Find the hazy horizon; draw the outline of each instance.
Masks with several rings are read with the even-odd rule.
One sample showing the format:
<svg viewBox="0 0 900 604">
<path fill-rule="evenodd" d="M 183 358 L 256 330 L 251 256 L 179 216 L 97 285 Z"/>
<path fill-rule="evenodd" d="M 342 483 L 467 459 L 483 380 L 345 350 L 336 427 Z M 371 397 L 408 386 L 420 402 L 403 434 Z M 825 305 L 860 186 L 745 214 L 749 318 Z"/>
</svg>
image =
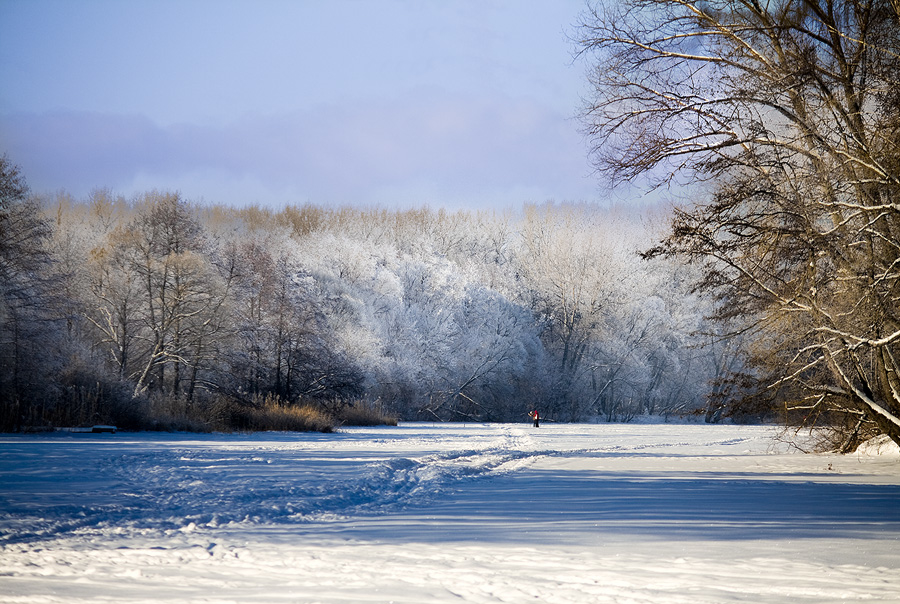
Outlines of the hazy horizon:
<svg viewBox="0 0 900 604">
<path fill-rule="evenodd" d="M 593 202 L 606 197 L 592 171 L 575 116 L 586 88 L 585 65 L 573 61 L 568 34 L 583 7 L 583 1 L 411 3 L 401 1 L 304 3 L 276 2 L 52 2 L 0 2 L 0 78 L 7 83 L 0 95 L 0 147 L 23 172 L 35 193 L 66 191 L 79 198 L 102 186 L 127 197 L 151 189 L 178 191 L 187 199 L 232 205 L 257 204 L 274 208 L 295 204 L 501 209 L 548 201 Z"/>
</svg>

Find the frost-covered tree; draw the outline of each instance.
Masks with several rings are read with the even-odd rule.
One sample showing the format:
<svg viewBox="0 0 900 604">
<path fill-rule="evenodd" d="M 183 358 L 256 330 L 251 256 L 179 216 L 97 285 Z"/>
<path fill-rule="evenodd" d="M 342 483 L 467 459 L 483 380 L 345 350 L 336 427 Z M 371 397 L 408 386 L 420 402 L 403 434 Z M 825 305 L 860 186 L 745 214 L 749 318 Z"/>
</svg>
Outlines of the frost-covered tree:
<svg viewBox="0 0 900 604">
<path fill-rule="evenodd" d="M 143 199 L 134 219 L 124 227 L 111 232 L 108 249 L 95 250 L 96 267 L 94 287 L 99 303 L 99 317 L 93 321 L 114 349 L 120 371 L 128 371 L 135 382 L 135 396 L 150 387 L 176 396 L 193 394 L 210 339 L 220 330 L 220 311 L 226 298 L 230 275 L 218 272 L 204 252 L 205 243 L 201 226 L 193 216 L 187 204 L 176 195 L 153 193 Z"/>
<path fill-rule="evenodd" d="M 246 400 L 252 396 L 273 395 L 290 404 L 301 398 L 351 398 L 359 395 L 360 376 L 354 364 L 342 354 L 329 326 L 315 284 L 285 250 L 272 237 L 261 241 L 246 241 L 235 246 L 236 277 L 232 303 L 234 333 L 233 344 L 224 356 L 228 359 L 227 378 L 223 377 L 231 392 Z"/>
<path fill-rule="evenodd" d="M 589 405 L 589 394 L 584 388 L 585 378 L 590 372 L 596 345 L 602 337 L 613 306 L 622 302 L 617 286 L 618 268 L 609 259 L 608 251 L 614 244 L 605 238 L 588 213 L 574 208 L 560 208 L 548 206 L 527 208 L 521 227 L 522 250 L 516 258 L 526 286 L 521 291 L 542 327 L 542 339 L 555 365 L 551 370 L 553 385 L 548 391 L 546 405 L 552 413 L 571 419 L 582 418 Z"/>
<path fill-rule="evenodd" d="M 41 356 L 47 394 L 42 400 L 58 403 L 53 421 L 78 422 L 108 419 L 140 426 L 139 413 L 156 413 L 211 425 L 267 400 L 287 404 L 314 404 L 331 411 L 362 400 L 409 419 L 519 421 L 535 405 L 554 419 L 628 419 L 637 413 L 691 408 L 684 400 L 710 378 L 694 364 L 689 375 L 680 370 L 691 362 L 688 299 L 670 280 L 677 267 L 664 261 L 641 263 L 634 252 L 645 238 L 636 218 L 594 206 L 549 205 L 516 214 L 342 209 L 196 206 L 174 194 L 151 192 L 127 201 L 102 188 L 80 201 L 62 194 L 32 207 L 38 237 L 22 239 L 34 248 L 40 261 L 22 284 L 54 283 L 41 315 L 41 338 L 19 339 L 19 360 L 31 358 L 25 347 L 39 344 L 55 353 Z"/>
<path fill-rule="evenodd" d="M 763 3 L 752 1 L 631 0 L 594 5 L 586 14 L 578 33 L 582 50 L 594 60 L 593 93 L 583 115 L 599 170 L 618 180 L 653 175 L 667 180 L 677 173 L 707 185 L 708 195 L 676 214 L 671 235 L 655 252 L 688 256 L 706 267 L 703 285 L 719 297 L 721 319 L 742 318 L 756 326 L 756 375 L 773 400 L 787 406 L 800 421 L 839 428 L 838 446 L 850 451 L 868 434 L 881 431 L 900 443 L 900 271 L 900 207 L 897 202 L 900 185 L 900 6 L 887 0 L 795 0 Z"/>
<path fill-rule="evenodd" d="M 520 224 L 520 242 L 514 256 L 520 280 L 517 295 L 534 314 L 547 355 L 544 406 L 553 414 L 571 419 L 600 416 L 610 419 L 627 419 L 642 412 L 657 412 L 678 406 L 666 392 L 680 391 L 666 379 L 678 373 L 677 368 L 690 346 L 690 321 L 681 321 L 681 315 L 689 315 L 686 287 L 672 287 L 677 266 L 669 262 L 642 263 L 637 252 L 646 242 L 646 231 L 635 218 L 617 210 L 602 210 L 590 205 L 548 205 L 529 208 Z M 698 369 L 690 379 L 702 382 L 706 376 Z"/>
</svg>

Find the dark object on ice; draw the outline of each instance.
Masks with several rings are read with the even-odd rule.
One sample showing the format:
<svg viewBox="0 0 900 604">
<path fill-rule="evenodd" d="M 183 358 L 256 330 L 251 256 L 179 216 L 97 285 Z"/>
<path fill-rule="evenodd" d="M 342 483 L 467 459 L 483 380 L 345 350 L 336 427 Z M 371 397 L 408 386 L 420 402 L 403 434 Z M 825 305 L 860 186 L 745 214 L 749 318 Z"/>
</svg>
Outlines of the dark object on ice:
<svg viewBox="0 0 900 604">
<path fill-rule="evenodd" d="M 528 415 L 533 419 L 533 424 L 535 428 L 539 427 L 539 413 L 536 409 L 528 413 Z"/>
<path fill-rule="evenodd" d="M 118 427 L 110 425 L 96 425 L 88 427 L 68 428 L 63 428 L 60 430 L 76 433 L 116 433 Z"/>
</svg>

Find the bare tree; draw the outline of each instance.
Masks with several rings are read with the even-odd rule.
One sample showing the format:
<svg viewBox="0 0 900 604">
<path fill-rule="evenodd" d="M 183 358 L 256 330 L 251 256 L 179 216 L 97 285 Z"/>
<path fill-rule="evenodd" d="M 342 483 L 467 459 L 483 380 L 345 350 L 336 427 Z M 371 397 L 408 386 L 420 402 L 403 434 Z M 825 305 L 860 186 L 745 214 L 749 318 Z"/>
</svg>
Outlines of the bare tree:
<svg viewBox="0 0 900 604">
<path fill-rule="evenodd" d="M 742 318 L 744 330 L 752 330 L 768 363 L 758 367 L 764 384 L 780 392 L 780 401 L 803 413 L 802 419 L 846 428 L 840 447 L 851 451 L 868 429 L 884 433 L 900 444 L 900 137 L 900 5 L 883 0 L 786 0 L 768 3 L 755 0 L 632 0 L 595 6 L 585 14 L 578 32 L 582 53 L 594 57 L 593 94 L 583 113 L 598 170 L 616 180 L 648 176 L 660 183 L 684 174 L 709 195 L 702 202 L 676 212 L 671 235 L 650 254 L 683 254 L 705 265 L 704 286 L 718 295 L 720 318 Z"/>
<path fill-rule="evenodd" d="M 24 417 L 50 401 L 49 391 L 51 382 L 48 378 L 59 355 L 55 355 L 57 298 L 54 294 L 55 277 L 52 257 L 47 248 L 52 226 L 44 219 L 37 201 L 27 196 L 29 189 L 18 167 L 4 155 L 0 157 L 0 429 L 20 429 Z"/>
<path fill-rule="evenodd" d="M 197 366 L 204 358 L 211 336 L 220 331 L 221 309 L 226 299 L 229 282 L 229 268 L 218 272 L 204 253 L 202 229 L 185 202 L 174 194 L 149 194 L 134 221 L 121 231 L 112 233 L 112 263 L 102 258 L 100 276 L 94 287 L 101 302 L 102 320 L 94 322 L 116 347 L 121 369 L 131 363 L 124 354 L 126 345 L 134 350 L 132 376 L 136 378 L 135 395 L 145 390 L 152 382 L 157 390 L 167 389 L 174 397 L 186 393 L 190 399 L 197 381 Z M 119 274 L 114 279 L 109 277 L 110 266 Z"/>
</svg>

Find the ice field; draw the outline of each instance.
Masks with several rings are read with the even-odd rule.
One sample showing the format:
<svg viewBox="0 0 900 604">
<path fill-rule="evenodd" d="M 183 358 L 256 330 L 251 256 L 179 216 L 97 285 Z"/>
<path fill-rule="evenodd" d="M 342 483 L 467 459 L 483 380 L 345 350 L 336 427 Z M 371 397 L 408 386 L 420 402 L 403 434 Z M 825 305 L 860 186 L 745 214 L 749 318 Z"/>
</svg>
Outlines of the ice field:
<svg viewBox="0 0 900 604">
<path fill-rule="evenodd" d="M 900 601 L 900 455 L 893 446 L 846 456 L 801 454 L 776 441 L 771 427 L 654 424 L 546 425 L 537 430 L 527 425 L 402 424 L 398 427 L 352 428 L 333 434 L 52 434 L 0 436 L 0 602 L 35 604 L 61 602 L 324 602 L 426 602 L 659 603 Z"/>
</svg>

